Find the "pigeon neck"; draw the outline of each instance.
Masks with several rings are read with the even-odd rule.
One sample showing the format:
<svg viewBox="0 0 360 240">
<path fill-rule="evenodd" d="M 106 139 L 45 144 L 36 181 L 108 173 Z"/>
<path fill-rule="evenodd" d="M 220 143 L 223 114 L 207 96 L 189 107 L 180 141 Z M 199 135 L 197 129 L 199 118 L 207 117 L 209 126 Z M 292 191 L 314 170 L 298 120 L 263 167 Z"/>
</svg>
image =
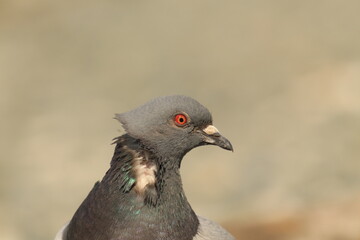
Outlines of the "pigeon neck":
<svg viewBox="0 0 360 240">
<path fill-rule="evenodd" d="M 151 215 L 155 218 L 159 228 L 163 229 L 169 234 L 169 238 L 174 235 L 178 235 L 177 239 L 191 239 L 197 233 L 199 222 L 197 217 L 187 200 L 183 190 L 179 167 L 177 159 L 167 158 L 163 158 L 144 148 L 137 140 L 125 134 L 117 140 L 117 144 L 109 172 L 105 175 L 112 175 L 112 178 L 121 189 L 120 195 L 123 195 L 125 199 L 136 199 L 135 208 L 147 215 Z"/>
<path fill-rule="evenodd" d="M 156 153 L 151 150 L 147 149 L 137 140 L 128 135 L 124 135 L 116 139 L 116 146 L 114 155 L 111 163 L 111 167 L 104 177 L 103 181 L 116 181 L 120 186 L 123 193 L 127 193 L 132 191 L 144 198 L 145 204 L 153 205 L 155 206 L 172 198 L 178 197 L 180 202 L 181 201 L 188 204 L 183 190 L 179 167 L 180 160 L 175 157 L 171 157 L 165 158 Z"/>
</svg>

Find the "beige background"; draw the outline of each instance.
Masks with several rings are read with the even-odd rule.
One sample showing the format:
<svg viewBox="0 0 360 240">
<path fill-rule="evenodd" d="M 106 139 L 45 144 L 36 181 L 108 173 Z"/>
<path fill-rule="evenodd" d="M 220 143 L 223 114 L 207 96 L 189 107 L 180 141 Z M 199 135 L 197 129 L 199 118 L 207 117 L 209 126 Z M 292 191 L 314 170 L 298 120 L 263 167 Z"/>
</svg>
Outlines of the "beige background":
<svg viewBox="0 0 360 240">
<path fill-rule="evenodd" d="M 112 139 L 122 133 L 120 125 L 113 118 L 113 113 L 127 111 L 158 95 L 181 94 L 192 96 L 209 108 L 220 131 L 232 141 L 235 149 L 234 154 L 214 147 L 197 148 L 187 155 L 182 166 L 183 181 L 188 198 L 198 213 L 222 223 L 240 239 L 335 240 L 360 240 L 360 2 L 355 0 L 299 1 L 243 1 L 239 0 L 219 1 L 210 0 L 186 1 L 90 1 L 0 0 L 0 106 L 1 110 L 0 139 L 0 239 L 13 240 L 51 240 L 62 224 L 68 220 L 96 181 L 100 179 L 108 167 L 113 151 Z"/>
</svg>

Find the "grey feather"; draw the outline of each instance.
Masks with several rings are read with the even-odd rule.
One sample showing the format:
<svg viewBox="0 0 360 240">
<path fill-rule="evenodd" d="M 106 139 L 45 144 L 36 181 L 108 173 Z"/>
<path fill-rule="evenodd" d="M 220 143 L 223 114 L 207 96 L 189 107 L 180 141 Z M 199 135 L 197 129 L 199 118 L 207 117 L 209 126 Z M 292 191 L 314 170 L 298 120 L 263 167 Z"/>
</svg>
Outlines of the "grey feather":
<svg viewBox="0 0 360 240">
<path fill-rule="evenodd" d="M 68 227 L 69 222 L 68 224 L 67 222 L 58 232 L 56 235 L 54 240 L 66 240 L 66 235 Z"/>
<path fill-rule="evenodd" d="M 235 238 L 228 232 L 218 224 L 210 220 L 200 216 L 198 216 L 198 217 L 200 224 L 198 231 L 198 234 L 192 239 L 195 240 L 235 240 Z"/>
</svg>

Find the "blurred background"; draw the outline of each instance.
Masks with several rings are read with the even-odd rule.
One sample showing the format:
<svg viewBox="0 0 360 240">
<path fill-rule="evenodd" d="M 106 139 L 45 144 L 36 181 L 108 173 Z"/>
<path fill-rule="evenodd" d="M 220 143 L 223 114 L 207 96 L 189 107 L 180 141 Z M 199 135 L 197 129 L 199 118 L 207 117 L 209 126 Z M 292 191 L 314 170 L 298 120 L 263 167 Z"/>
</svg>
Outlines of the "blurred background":
<svg viewBox="0 0 360 240">
<path fill-rule="evenodd" d="M 254 240 L 360 240 L 360 1 L 321 0 L 315 1 L 258 0 L 252 1 L 233 0 L 165 1 L 92 1 L 0 0 L 0 105 L 1 109 L 0 142 L 0 239 L 13 240 L 40 240 L 53 239 L 57 231 L 72 215 L 97 180 L 101 179 L 108 167 L 113 151 L 112 139 L 123 133 L 120 124 L 113 119 L 114 113 L 125 112 L 159 95 L 184 94 L 193 97 L 208 107 L 213 114 L 215 124 L 225 136 L 231 140 L 235 149 L 234 154 L 215 147 L 197 148 L 188 154 L 183 161 L 182 170 L 185 191 L 195 211 L 199 214 L 220 222 L 239 239 Z"/>
</svg>

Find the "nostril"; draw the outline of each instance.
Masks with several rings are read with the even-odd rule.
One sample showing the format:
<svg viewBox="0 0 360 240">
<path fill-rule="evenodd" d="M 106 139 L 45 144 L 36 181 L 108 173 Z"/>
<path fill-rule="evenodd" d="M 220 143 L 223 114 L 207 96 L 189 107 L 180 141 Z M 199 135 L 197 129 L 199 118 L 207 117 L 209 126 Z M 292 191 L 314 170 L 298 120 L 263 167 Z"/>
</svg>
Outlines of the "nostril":
<svg viewBox="0 0 360 240">
<path fill-rule="evenodd" d="M 219 132 L 217 132 L 213 134 L 210 136 L 216 137 L 220 137 L 221 136 Z"/>
</svg>

